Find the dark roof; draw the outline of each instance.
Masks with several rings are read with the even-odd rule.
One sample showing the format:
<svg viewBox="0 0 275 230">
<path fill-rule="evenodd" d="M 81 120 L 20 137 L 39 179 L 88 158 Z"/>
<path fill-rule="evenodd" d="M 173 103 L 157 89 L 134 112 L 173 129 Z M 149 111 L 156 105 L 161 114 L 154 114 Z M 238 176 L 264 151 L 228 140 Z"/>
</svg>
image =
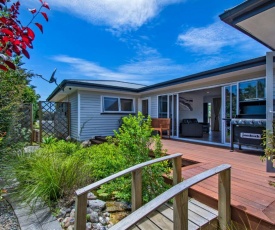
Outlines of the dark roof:
<svg viewBox="0 0 275 230">
<path fill-rule="evenodd" d="M 183 77 L 178 78 L 160 83 L 145 87 L 140 89 L 141 93 L 142 92 L 149 90 L 171 86 L 188 82 L 202 79 L 228 73 L 236 71 L 254 67 L 266 64 L 266 57 L 264 56 L 262 57 L 261 57 L 245 61 L 225 66 L 210 70 L 190 75 Z"/>
<path fill-rule="evenodd" d="M 250 33 L 236 25 L 238 23 L 263 12 L 275 6 L 275 1 L 273 0 L 247 0 L 231 9 L 227 10 L 222 14 L 219 16 L 221 20 L 240 31 L 246 34 L 259 42 L 274 51 L 274 47 L 271 47 L 263 41 L 257 38 Z"/>
<path fill-rule="evenodd" d="M 92 88 L 103 89 L 116 90 L 132 92 L 137 92 L 137 90 L 141 88 L 147 86 L 145 85 L 139 84 L 126 82 L 110 80 L 81 80 L 77 79 L 73 80 L 67 80 L 65 79 L 60 83 L 58 87 L 56 87 L 54 91 L 51 93 L 47 99 L 47 101 L 51 100 L 59 91 L 67 86 L 81 87 L 86 88 Z"/>
<path fill-rule="evenodd" d="M 139 93 L 147 91 L 174 85 L 181 84 L 188 82 L 202 79 L 232 72 L 259 66 L 266 64 L 266 56 L 257 58 L 237 63 L 214 69 L 186 76 L 163 82 L 147 86 L 131 83 L 116 81 L 97 81 L 91 80 L 93 81 L 85 80 L 63 80 L 60 84 L 51 94 L 46 100 L 51 100 L 61 89 L 67 86 L 71 86 L 87 88 L 94 88 L 101 89 L 116 90 L 130 92 Z M 127 85 L 133 87 L 126 87 Z M 101 83 L 104 82 L 104 84 Z M 275 62 L 275 57 L 274 60 Z"/>
</svg>

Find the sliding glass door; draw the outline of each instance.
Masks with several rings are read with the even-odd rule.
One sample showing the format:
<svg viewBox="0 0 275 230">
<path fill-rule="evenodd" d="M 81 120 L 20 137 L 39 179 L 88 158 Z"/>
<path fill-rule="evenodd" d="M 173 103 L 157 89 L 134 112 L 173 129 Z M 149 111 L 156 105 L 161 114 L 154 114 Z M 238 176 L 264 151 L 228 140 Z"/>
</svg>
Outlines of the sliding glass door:
<svg viewBox="0 0 275 230">
<path fill-rule="evenodd" d="M 170 118 L 171 120 L 170 131 L 170 135 L 173 137 L 178 137 L 178 94 L 171 94 L 167 95 L 164 95 L 158 96 L 158 117 L 161 118 Z"/>
<path fill-rule="evenodd" d="M 237 111 L 237 86 L 235 83 L 234 85 L 226 86 L 224 87 L 223 94 L 224 101 L 223 112 L 223 139 L 223 143 L 230 143 L 230 134 L 231 132 L 230 127 L 230 123 L 231 119 L 236 117 Z"/>
</svg>

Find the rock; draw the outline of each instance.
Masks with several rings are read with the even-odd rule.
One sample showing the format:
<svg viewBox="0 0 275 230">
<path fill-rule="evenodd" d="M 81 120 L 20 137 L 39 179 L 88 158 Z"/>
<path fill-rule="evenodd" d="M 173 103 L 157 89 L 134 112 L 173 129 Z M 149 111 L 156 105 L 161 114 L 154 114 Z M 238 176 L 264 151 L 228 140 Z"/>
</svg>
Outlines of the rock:
<svg viewBox="0 0 275 230">
<path fill-rule="evenodd" d="M 99 218 L 99 222 L 103 225 L 107 225 L 107 223 L 106 218 L 100 216 Z"/>
<path fill-rule="evenodd" d="M 111 228 L 113 225 L 114 224 L 110 222 L 107 226 L 107 228 Z"/>
<path fill-rule="evenodd" d="M 101 211 L 105 209 L 106 207 L 106 202 L 102 201 L 97 199 L 98 200 L 89 200 L 89 205 L 92 210 L 97 211 Z"/>
<path fill-rule="evenodd" d="M 74 226 L 72 225 L 71 225 L 66 229 L 69 230 L 74 230 Z"/>
<path fill-rule="evenodd" d="M 87 209 L 86 213 L 89 214 L 93 211 L 92 210 L 90 207 L 87 207 Z"/>
<path fill-rule="evenodd" d="M 86 147 L 87 147 L 91 146 L 91 142 L 88 140 L 84 141 L 81 143 L 81 146 L 85 148 Z"/>
<path fill-rule="evenodd" d="M 70 217 L 74 218 L 75 216 L 75 209 L 72 209 L 70 213 Z"/>
<path fill-rule="evenodd" d="M 89 192 L 87 196 L 87 199 L 90 200 L 95 200 L 98 198 L 91 192 Z"/>
<path fill-rule="evenodd" d="M 110 217 L 110 213 L 106 212 L 104 212 L 103 215 L 105 217 Z"/>
<path fill-rule="evenodd" d="M 28 146 L 24 148 L 24 153 L 30 153 L 34 152 L 40 148 L 40 146 Z"/>
<path fill-rule="evenodd" d="M 71 211 L 70 207 L 69 209 L 68 207 L 66 210 L 66 213 L 70 213 Z"/>
<path fill-rule="evenodd" d="M 71 218 L 70 217 L 66 217 L 63 222 L 64 223 L 64 227 L 67 228 L 70 226 L 70 220 Z"/>
<path fill-rule="evenodd" d="M 88 215 L 90 216 L 89 219 L 90 219 L 91 223 L 98 223 L 99 221 L 99 216 L 97 212 L 92 211 L 92 213 Z"/>
<path fill-rule="evenodd" d="M 91 230 L 92 228 L 92 223 L 91 222 L 87 222 L 86 225 L 86 230 Z"/>
<path fill-rule="evenodd" d="M 71 218 L 69 222 L 70 222 L 70 225 L 74 225 L 75 219 L 73 218 Z"/>
<path fill-rule="evenodd" d="M 58 213 L 60 213 L 59 216 L 64 218 L 66 215 L 66 209 L 63 208 L 59 210 L 61 211 Z"/>
<path fill-rule="evenodd" d="M 57 220 L 58 222 L 62 222 L 63 220 L 63 218 L 58 218 Z"/>
<path fill-rule="evenodd" d="M 129 210 L 129 207 L 131 211 L 131 209 L 127 203 L 123 202 L 120 202 L 112 201 L 111 202 L 107 202 L 107 206 L 106 211 L 109 212 L 117 212 Z"/>
</svg>

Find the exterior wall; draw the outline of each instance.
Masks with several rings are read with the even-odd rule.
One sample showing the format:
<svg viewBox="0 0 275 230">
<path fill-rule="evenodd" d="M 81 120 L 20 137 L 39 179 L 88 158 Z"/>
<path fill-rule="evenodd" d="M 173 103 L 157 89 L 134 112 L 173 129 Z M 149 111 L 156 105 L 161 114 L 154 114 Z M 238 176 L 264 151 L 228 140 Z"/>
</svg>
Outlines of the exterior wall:
<svg viewBox="0 0 275 230">
<path fill-rule="evenodd" d="M 151 97 L 151 104 L 150 108 L 151 106 L 150 116 L 154 118 L 157 118 L 158 116 L 158 99 L 157 95 L 155 95 Z"/>
<path fill-rule="evenodd" d="M 114 134 L 113 130 L 117 130 L 119 127 L 119 122 L 122 117 L 129 114 L 115 113 L 102 113 L 102 101 L 101 103 L 102 96 L 106 96 L 123 97 L 135 98 L 135 112 L 137 112 L 137 98 L 128 95 L 104 93 L 87 91 L 80 91 L 80 109 L 81 113 L 80 122 L 80 140 L 85 140 L 93 138 L 95 136 L 113 136 Z"/>
<path fill-rule="evenodd" d="M 72 103 L 71 104 L 71 138 L 76 139 L 78 139 L 78 94 L 76 93 L 74 93 L 68 96 L 68 102 Z"/>
</svg>

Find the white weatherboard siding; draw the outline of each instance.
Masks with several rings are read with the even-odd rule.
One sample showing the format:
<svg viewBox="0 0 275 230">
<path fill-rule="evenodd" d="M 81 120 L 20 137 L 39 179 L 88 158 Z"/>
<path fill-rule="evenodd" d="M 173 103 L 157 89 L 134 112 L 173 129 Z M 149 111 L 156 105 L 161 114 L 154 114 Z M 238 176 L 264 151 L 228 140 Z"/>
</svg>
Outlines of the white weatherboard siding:
<svg viewBox="0 0 275 230">
<path fill-rule="evenodd" d="M 71 134 L 71 138 L 76 139 L 78 138 L 78 106 L 78 100 L 77 93 L 72 93 L 74 94 L 69 95 L 68 100 L 71 104 Z"/>
<path fill-rule="evenodd" d="M 101 99 L 102 101 L 102 96 L 126 97 L 125 95 L 111 94 L 107 94 L 96 92 L 80 91 L 81 98 L 80 109 L 81 113 L 80 122 L 80 140 L 85 140 L 93 138 L 95 136 L 113 136 L 114 132 L 113 131 L 118 129 L 119 125 L 119 121 L 121 117 L 129 115 L 127 114 L 114 114 L 116 113 L 109 114 L 107 113 L 103 114 L 101 106 L 102 104 Z M 137 98 L 135 101 L 135 107 L 137 112 Z M 132 96 L 126 96 L 129 98 Z"/>
<path fill-rule="evenodd" d="M 150 113 L 152 118 L 157 118 L 158 116 L 158 99 L 157 95 L 155 95 L 151 97 L 151 109 Z"/>
</svg>

